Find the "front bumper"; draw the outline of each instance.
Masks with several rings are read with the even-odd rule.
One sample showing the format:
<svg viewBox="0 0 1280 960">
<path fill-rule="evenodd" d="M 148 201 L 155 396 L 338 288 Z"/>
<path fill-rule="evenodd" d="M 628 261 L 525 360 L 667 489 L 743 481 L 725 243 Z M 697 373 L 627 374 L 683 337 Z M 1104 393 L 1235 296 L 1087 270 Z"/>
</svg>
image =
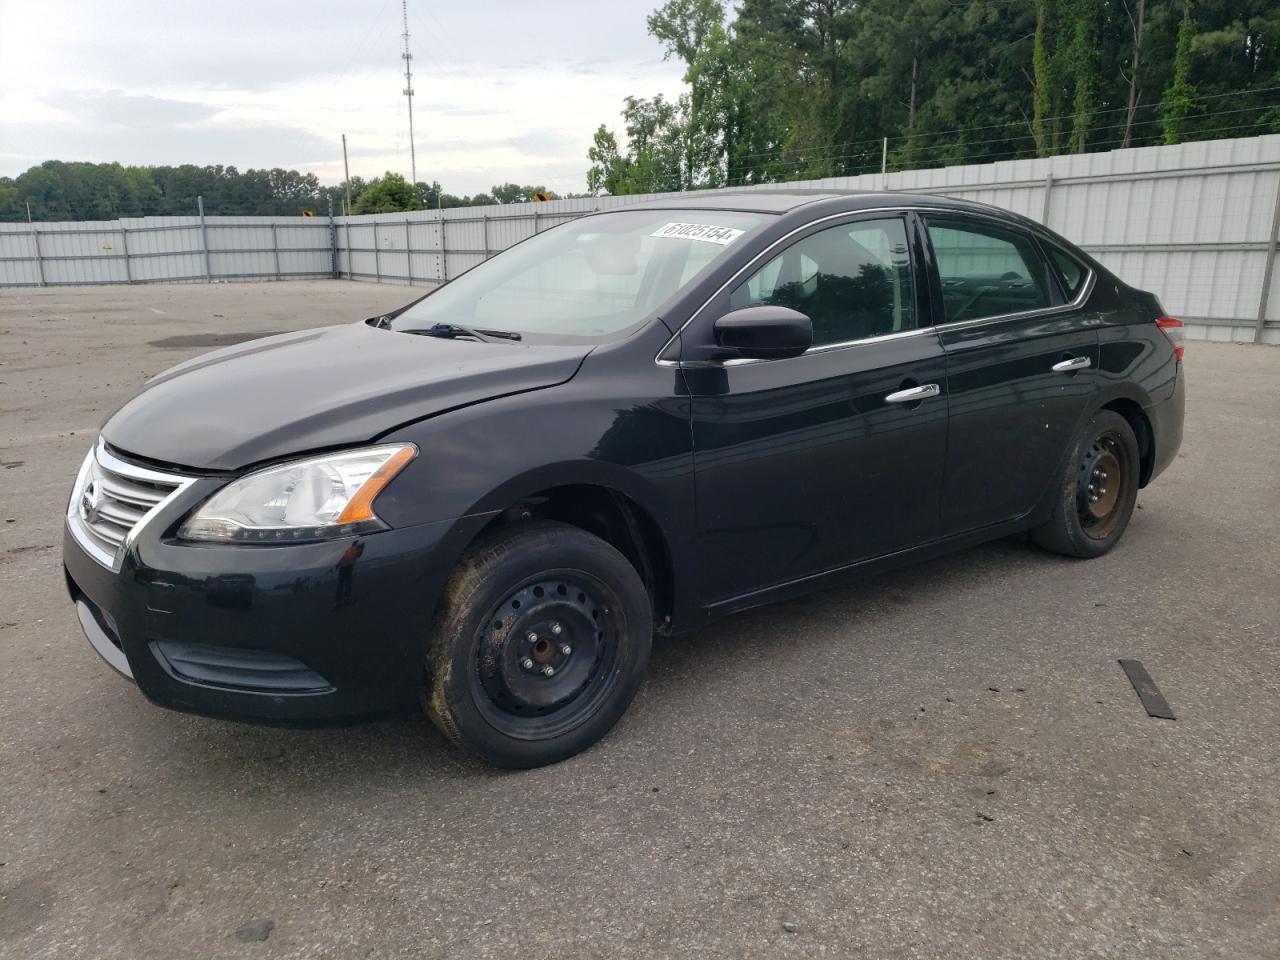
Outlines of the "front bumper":
<svg viewBox="0 0 1280 960">
<path fill-rule="evenodd" d="M 274 723 L 304 723 L 350 718 L 408 708 L 416 702 L 421 690 L 423 656 L 436 601 L 455 559 L 488 518 L 479 516 L 384 531 L 354 540 L 272 546 L 187 544 L 170 536 L 180 519 L 221 481 L 199 480 L 138 530 L 118 558 L 118 573 L 93 558 L 64 524 L 63 560 L 68 588 L 89 643 L 117 671 L 131 678 L 151 701 L 165 707 L 224 718 Z"/>
</svg>

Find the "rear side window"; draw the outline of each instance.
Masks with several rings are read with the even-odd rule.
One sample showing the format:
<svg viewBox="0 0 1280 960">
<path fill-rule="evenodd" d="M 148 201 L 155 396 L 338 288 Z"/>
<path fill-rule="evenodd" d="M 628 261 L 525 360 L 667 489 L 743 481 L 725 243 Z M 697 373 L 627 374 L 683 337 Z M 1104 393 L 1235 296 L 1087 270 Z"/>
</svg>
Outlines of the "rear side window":
<svg viewBox="0 0 1280 960">
<path fill-rule="evenodd" d="M 1068 300 L 1073 300 L 1078 296 L 1087 276 L 1087 270 L 1081 263 L 1061 249 L 1045 243 L 1046 250 Z"/>
<path fill-rule="evenodd" d="M 930 220 L 927 225 L 941 281 L 946 322 L 955 322 L 1013 314 L 1050 307 L 1053 303 L 1046 268 L 1031 238 L 1021 233 L 976 223 Z"/>
<path fill-rule="evenodd" d="M 915 329 L 914 292 L 905 225 L 901 218 L 856 221 L 818 231 L 794 243 L 731 292 L 730 303 L 733 308 L 764 304 L 786 306 L 806 314 L 813 322 L 813 346 L 848 342 Z"/>
</svg>

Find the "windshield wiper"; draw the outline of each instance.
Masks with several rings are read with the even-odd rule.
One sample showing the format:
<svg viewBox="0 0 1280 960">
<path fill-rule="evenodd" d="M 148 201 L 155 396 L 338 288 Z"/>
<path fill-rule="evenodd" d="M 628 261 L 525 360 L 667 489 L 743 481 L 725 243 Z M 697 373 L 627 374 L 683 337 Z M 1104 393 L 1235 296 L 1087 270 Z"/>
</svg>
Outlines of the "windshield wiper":
<svg viewBox="0 0 1280 960">
<path fill-rule="evenodd" d="M 488 329 L 480 329 L 454 324 L 448 324 L 440 323 L 428 328 L 412 328 L 401 330 L 400 332 L 451 339 L 458 337 L 470 337 L 483 342 L 510 341 L 522 341 L 522 336 L 519 332 Z"/>
</svg>

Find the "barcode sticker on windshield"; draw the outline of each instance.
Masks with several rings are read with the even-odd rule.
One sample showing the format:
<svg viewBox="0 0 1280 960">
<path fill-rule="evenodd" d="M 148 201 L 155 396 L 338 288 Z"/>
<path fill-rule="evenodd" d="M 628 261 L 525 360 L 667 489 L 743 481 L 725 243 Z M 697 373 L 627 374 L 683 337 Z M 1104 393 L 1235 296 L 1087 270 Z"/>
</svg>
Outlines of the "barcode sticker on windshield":
<svg viewBox="0 0 1280 960">
<path fill-rule="evenodd" d="M 696 240 L 721 245 L 729 245 L 746 231 L 727 227 L 701 224 L 672 222 L 666 224 L 651 234 L 652 237 Z"/>
</svg>

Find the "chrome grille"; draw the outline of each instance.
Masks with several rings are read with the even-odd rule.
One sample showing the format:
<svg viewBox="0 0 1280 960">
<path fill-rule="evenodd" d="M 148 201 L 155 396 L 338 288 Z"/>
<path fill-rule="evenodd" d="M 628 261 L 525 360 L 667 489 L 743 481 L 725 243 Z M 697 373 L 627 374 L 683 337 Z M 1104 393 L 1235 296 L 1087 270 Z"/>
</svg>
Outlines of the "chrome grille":
<svg viewBox="0 0 1280 960">
<path fill-rule="evenodd" d="M 125 462 L 109 452 L 100 438 L 82 465 L 67 511 L 68 522 L 74 536 L 84 549 L 99 562 L 113 570 L 118 570 L 123 546 L 150 516 L 171 497 L 191 482 L 189 478 L 159 472 Z"/>
</svg>

